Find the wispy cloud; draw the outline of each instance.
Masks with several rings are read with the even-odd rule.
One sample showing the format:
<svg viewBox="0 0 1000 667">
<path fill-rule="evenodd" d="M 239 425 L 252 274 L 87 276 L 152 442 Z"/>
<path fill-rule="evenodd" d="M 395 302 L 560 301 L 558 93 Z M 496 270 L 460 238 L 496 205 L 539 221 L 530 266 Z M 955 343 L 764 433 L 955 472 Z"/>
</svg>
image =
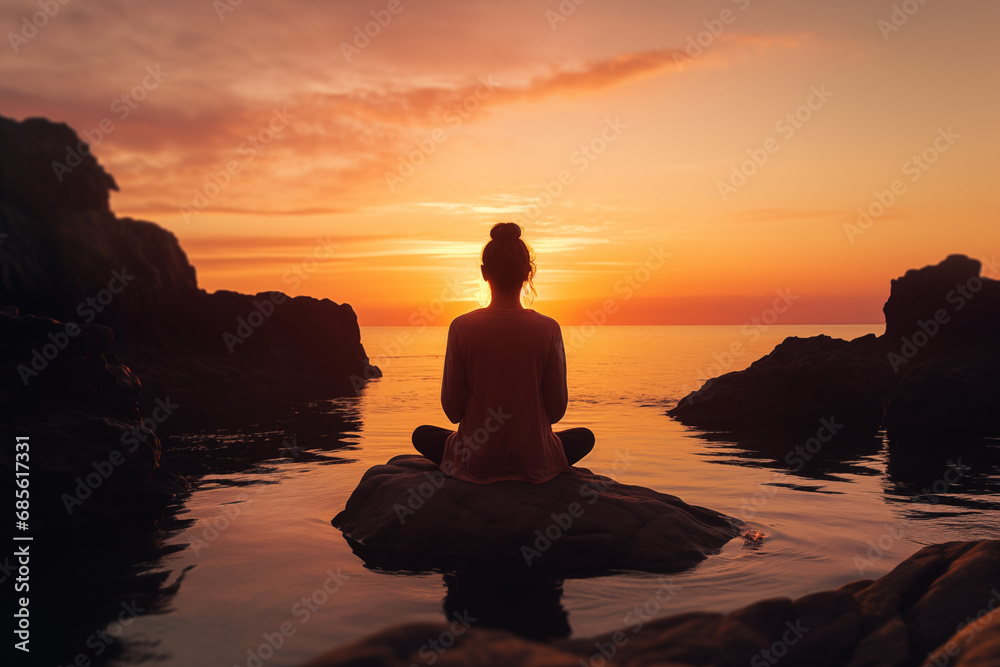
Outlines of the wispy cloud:
<svg viewBox="0 0 1000 667">
<path fill-rule="evenodd" d="M 327 58 L 338 52 L 330 34 L 352 35 L 353 25 L 369 16 L 356 8 L 334 5 L 319 8 L 308 2 L 294 0 L 278 15 L 275 8 L 241 6 L 220 25 L 209 4 L 180 0 L 175 7 L 151 7 L 141 12 L 111 0 L 63 9 L 23 59 L 4 59 L 1 95 L 8 114 L 27 115 L 42 113 L 83 130 L 95 129 L 105 117 L 114 120 L 115 128 L 94 151 L 123 186 L 114 204 L 130 214 L 164 214 L 191 200 L 217 172 L 226 168 L 246 139 L 265 128 L 273 107 L 288 109 L 296 118 L 210 205 L 211 212 L 287 216 L 343 213 L 372 205 L 373 194 L 383 191 L 384 175 L 424 132 L 447 125 L 447 114 L 469 99 L 477 99 L 477 111 L 462 122 L 477 124 L 509 109 L 553 99 L 590 97 L 644 78 L 678 75 L 675 59 L 681 51 L 673 45 L 594 57 L 585 51 L 556 61 L 536 49 L 519 52 L 511 46 L 461 63 L 425 63 L 428 52 L 400 61 L 407 44 L 426 45 L 433 15 L 441 16 L 442 7 L 409 8 L 354 69 L 321 59 L 292 59 L 300 44 L 325 44 Z M 805 42 L 797 35 L 757 36 L 725 34 L 716 48 L 687 68 L 716 68 L 763 50 L 801 48 Z M 452 9 L 448 19 L 455 54 L 476 48 L 477 33 L 504 13 L 465 6 Z M 169 77 L 124 120 L 110 111 L 115 98 L 140 82 L 146 65 L 160 64 Z M 116 44 L 115 60 L 76 48 L 82 30 L 95 39 Z M 76 82 L 78 66 L 102 72 L 102 83 L 81 88 Z M 470 212 L 489 215 L 518 212 L 515 205 L 479 204 Z M 528 2 L 516 11 L 534 12 Z M 228 45 L 224 53 L 217 49 L 220 40 Z M 205 18 L 194 22 L 184 12 Z M 409 70 L 397 63 L 414 61 Z M 540 19 L 536 29 L 548 29 Z"/>
</svg>

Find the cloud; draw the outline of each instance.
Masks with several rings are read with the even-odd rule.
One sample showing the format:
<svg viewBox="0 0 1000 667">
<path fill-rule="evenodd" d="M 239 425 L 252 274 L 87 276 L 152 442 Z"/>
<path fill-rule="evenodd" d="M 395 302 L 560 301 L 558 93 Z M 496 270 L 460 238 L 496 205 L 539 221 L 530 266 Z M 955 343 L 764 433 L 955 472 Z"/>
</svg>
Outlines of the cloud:
<svg viewBox="0 0 1000 667">
<path fill-rule="evenodd" d="M 205 210 L 254 215 L 307 215 L 353 211 L 379 203 L 386 193 L 385 176 L 420 137 L 437 128 L 484 121 L 514 106 L 597 95 L 643 78 L 681 74 L 674 62 L 683 53 L 672 45 L 628 51 L 609 43 L 598 48 L 562 42 L 567 32 L 554 37 L 536 4 L 514 1 L 501 8 L 460 3 L 404 3 L 405 9 L 349 67 L 344 61 L 338 45 L 372 17 L 365 7 L 294 0 L 279 6 L 242 4 L 220 21 L 210 3 L 188 0 L 139 7 L 119 0 L 65 5 L 18 58 L 5 58 L 2 64 L 4 113 L 16 116 L 43 115 L 92 133 L 107 118 L 115 129 L 102 137 L 94 152 L 123 187 L 115 208 L 124 214 L 163 213 L 188 205 L 235 159 L 247 140 L 265 129 L 274 108 L 290 110 L 296 119 L 252 161 L 243 163 Z M 798 48 L 803 42 L 795 36 L 739 36 L 726 33 L 714 47 L 684 69 L 719 67 L 767 49 Z M 114 100 L 141 83 L 147 66 L 160 66 L 169 76 L 122 119 L 113 109 Z M 3 12 L 12 26 L 35 4 L 20 1 Z M 528 47 L 503 39 L 507 33 L 534 36 Z M 96 43 L 114 45 L 114 59 L 106 49 L 88 48 Z M 604 20 L 596 16 L 576 22 L 580 27 Z M 494 215 L 507 209 L 493 207 L 477 212 Z M 572 56 L 552 57 L 558 48 Z"/>
</svg>

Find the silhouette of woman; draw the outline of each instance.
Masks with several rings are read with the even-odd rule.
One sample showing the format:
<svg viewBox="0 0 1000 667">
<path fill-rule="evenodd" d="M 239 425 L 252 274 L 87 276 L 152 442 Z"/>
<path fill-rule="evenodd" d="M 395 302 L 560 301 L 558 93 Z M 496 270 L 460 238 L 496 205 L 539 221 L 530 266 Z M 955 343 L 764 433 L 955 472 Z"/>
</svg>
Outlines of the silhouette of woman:
<svg viewBox="0 0 1000 667">
<path fill-rule="evenodd" d="M 533 294 L 532 280 L 536 269 L 530 249 L 520 237 L 522 229 L 515 223 L 494 224 L 482 255 L 481 273 L 490 286 L 490 305 L 457 317 L 449 327 L 441 395 L 442 406 L 451 423 L 458 423 L 457 431 L 427 425 L 417 426 L 412 435 L 413 446 L 425 457 L 438 464 L 445 475 L 480 484 L 511 479 L 540 483 L 555 477 L 592 450 L 596 438 L 588 428 L 574 428 L 555 433 L 551 427 L 564 416 L 568 399 L 565 355 L 560 327 L 556 321 L 521 305 L 520 295 L 525 283 Z"/>
</svg>

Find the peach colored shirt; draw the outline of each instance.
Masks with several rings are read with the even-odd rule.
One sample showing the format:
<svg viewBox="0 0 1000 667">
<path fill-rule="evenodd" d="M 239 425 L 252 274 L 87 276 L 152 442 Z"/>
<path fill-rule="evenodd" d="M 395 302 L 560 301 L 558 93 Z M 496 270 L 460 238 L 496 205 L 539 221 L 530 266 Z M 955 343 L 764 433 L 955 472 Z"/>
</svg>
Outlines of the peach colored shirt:
<svg viewBox="0 0 1000 667">
<path fill-rule="evenodd" d="M 561 443 L 551 427 L 564 416 L 567 403 L 566 364 L 560 327 L 555 320 L 531 310 L 493 310 L 482 308 L 457 317 L 449 328 L 442 386 L 442 405 L 447 416 L 459 429 L 447 439 L 441 466 L 443 472 L 455 478 L 478 483 L 512 480 L 540 483 L 570 469 Z"/>
</svg>

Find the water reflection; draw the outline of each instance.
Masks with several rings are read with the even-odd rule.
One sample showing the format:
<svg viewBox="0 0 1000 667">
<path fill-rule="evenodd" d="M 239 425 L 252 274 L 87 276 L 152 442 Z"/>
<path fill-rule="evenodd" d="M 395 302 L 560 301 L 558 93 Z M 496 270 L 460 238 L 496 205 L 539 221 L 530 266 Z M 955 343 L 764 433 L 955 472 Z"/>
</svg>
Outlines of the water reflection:
<svg viewBox="0 0 1000 667">
<path fill-rule="evenodd" d="M 844 428 L 822 442 L 814 432 L 778 431 L 716 432 L 693 432 L 690 434 L 708 443 L 700 455 L 717 464 L 768 468 L 819 481 L 847 481 L 853 476 L 882 474 L 877 459 L 883 448 L 884 439 L 881 433 L 867 431 L 857 432 Z M 817 490 L 822 487 L 801 486 L 801 490 Z"/>
<path fill-rule="evenodd" d="M 567 613 L 562 605 L 563 579 L 570 576 L 587 577 L 584 572 L 534 572 L 497 561 L 494 565 L 482 560 L 470 566 L 468 558 L 449 559 L 448 565 L 440 565 L 445 560 L 439 555 L 424 555 L 403 549 L 370 549 L 342 533 L 343 537 L 356 557 L 361 560 L 366 568 L 392 576 L 402 576 L 440 573 L 447 591 L 443 604 L 446 620 L 462 622 L 468 618 L 473 626 L 504 629 L 529 639 L 544 640 L 569 637 L 572 632 Z"/>
<path fill-rule="evenodd" d="M 958 433 L 933 433 L 929 432 L 859 433 L 845 429 L 823 444 L 817 441 L 814 434 L 798 432 L 693 432 L 688 434 L 707 443 L 700 455 L 715 464 L 766 468 L 821 482 L 852 482 L 859 476 L 878 476 L 884 478 L 886 500 L 890 502 L 909 502 L 941 506 L 934 510 L 925 508 L 918 513 L 925 518 L 955 513 L 954 508 L 976 511 L 1000 509 L 997 495 L 1000 490 L 1000 438 Z M 790 484 L 775 484 L 809 492 L 835 493 L 821 484 Z"/>
<path fill-rule="evenodd" d="M 597 578 L 625 573 L 611 570 L 586 570 L 557 567 L 538 572 L 497 560 L 491 565 L 484 561 L 463 565 L 454 564 L 460 560 L 469 563 L 469 558 L 456 559 L 448 566 L 441 566 L 442 555 L 422 556 L 408 550 L 369 549 L 347 536 L 341 534 L 355 556 L 363 562 L 365 568 L 389 576 L 402 577 L 440 573 L 446 590 L 442 605 L 446 622 L 504 630 L 530 640 L 547 641 L 570 637 L 573 633 L 568 613 L 563 605 L 564 581 Z M 755 551 L 764 544 L 765 536 L 761 531 L 751 530 L 743 536 L 742 550 Z M 679 574 L 701 566 L 696 564 L 662 571 L 657 574 Z"/>
<path fill-rule="evenodd" d="M 526 638 L 541 641 L 568 637 L 571 633 L 568 615 L 562 604 L 563 583 L 561 579 L 478 571 L 446 573 L 443 577 L 447 592 L 443 607 L 448 619 L 468 618 L 473 626 L 504 629 Z"/>
<path fill-rule="evenodd" d="M 916 433 L 902 434 L 896 433 L 889 436 L 885 492 L 888 500 L 894 502 L 905 501 L 941 506 L 941 510 L 948 508 L 963 508 L 975 510 L 993 510 L 1000 509 L 996 494 L 1000 491 L 1000 441 L 995 438 L 971 435 L 954 434 Z M 925 517 L 940 514 L 941 511 L 928 511 L 926 507 L 922 513 Z"/>
<path fill-rule="evenodd" d="M 167 464 L 193 479 L 208 475 L 230 475 L 258 467 L 258 472 L 267 472 L 266 462 L 283 458 L 325 465 L 349 462 L 355 460 L 344 453 L 357 448 L 357 434 L 364 431 L 358 401 L 352 397 L 280 405 L 256 412 L 250 419 L 245 415 L 198 415 L 165 423 L 164 458 Z"/>
<path fill-rule="evenodd" d="M 188 526 L 190 522 L 171 517 L 177 508 L 171 508 L 164 514 L 146 523 L 148 519 L 138 519 L 134 523 L 112 522 L 65 529 L 41 536 L 33 544 L 31 570 L 44 578 L 44 585 L 31 586 L 32 625 L 37 631 L 31 645 L 31 658 L 41 664 L 75 664 L 106 665 L 131 647 L 122 647 L 119 637 L 136 616 L 166 613 L 186 574 L 155 569 L 150 565 L 179 549 L 164 545 L 170 537 Z"/>
<path fill-rule="evenodd" d="M 39 537 L 32 555 L 32 568 L 45 576 L 44 586 L 32 587 L 32 622 L 36 628 L 45 628 L 46 642 L 32 641 L 31 657 L 45 664 L 89 664 L 98 667 L 120 660 L 130 663 L 170 659 L 170 648 L 145 640 L 123 642 L 119 638 L 137 616 L 168 613 L 189 569 L 178 570 L 170 565 L 174 553 L 191 548 L 191 543 L 167 544 L 195 523 L 184 516 L 186 496 L 157 511 L 138 514 L 128 521 L 114 521 L 70 527 Z M 357 401 L 350 397 L 302 404 L 278 404 L 249 418 L 244 414 L 186 417 L 179 412 L 156 432 L 162 443 L 161 465 L 187 478 L 192 489 L 277 482 L 263 479 L 279 460 L 292 460 L 322 465 L 352 461 L 345 453 L 356 448 L 356 437 L 346 433 L 362 431 Z"/>
</svg>

